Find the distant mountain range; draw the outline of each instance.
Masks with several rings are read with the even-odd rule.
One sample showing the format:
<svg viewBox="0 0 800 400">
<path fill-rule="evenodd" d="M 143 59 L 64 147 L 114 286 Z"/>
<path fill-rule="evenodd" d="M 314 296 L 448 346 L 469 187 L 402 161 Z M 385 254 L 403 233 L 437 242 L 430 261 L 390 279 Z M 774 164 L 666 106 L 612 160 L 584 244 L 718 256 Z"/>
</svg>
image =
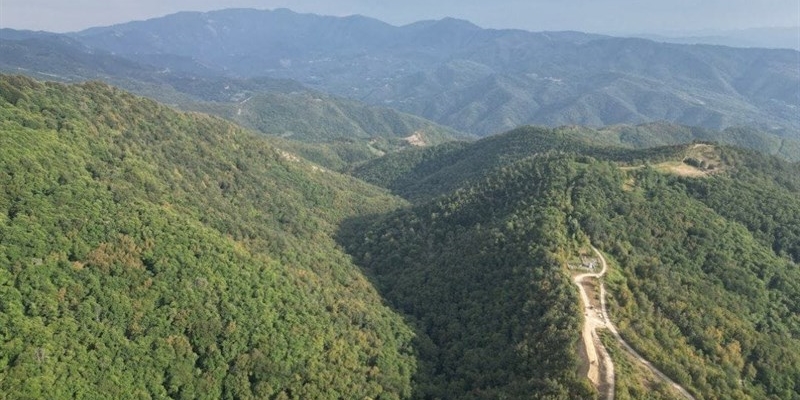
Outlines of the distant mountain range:
<svg viewBox="0 0 800 400">
<path fill-rule="evenodd" d="M 282 10 L 267 11 L 237 9 L 204 13 L 186 12 L 150 20 L 86 30 L 71 36 L 83 44 L 162 69 L 201 75 L 211 73 L 234 77 L 264 76 L 292 79 L 319 90 L 380 105 L 386 105 L 439 122 L 459 130 L 482 135 L 504 131 L 523 124 L 559 125 L 576 124 L 596 126 L 661 120 L 716 129 L 742 125 L 768 130 L 783 136 L 797 136 L 800 125 L 797 115 L 800 104 L 800 71 L 797 67 L 799 54 L 796 50 L 750 49 L 705 45 L 682 45 L 570 32 L 538 32 L 482 29 L 470 23 L 452 19 L 425 21 L 399 27 L 364 17 L 327 17 Z"/>
<path fill-rule="evenodd" d="M 800 26 L 793 27 L 754 28 L 739 30 L 713 30 L 693 32 L 683 32 L 656 34 L 643 34 L 634 36 L 665 42 L 691 44 L 710 44 L 737 47 L 751 47 L 792 49 L 800 51 Z"/>
<path fill-rule="evenodd" d="M 386 107 L 375 106 L 310 89 L 294 80 L 263 77 L 242 79 L 227 77 L 213 70 L 201 68 L 200 63 L 184 59 L 184 65 L 194 72 L 173 71 L 168 67 L 156 67 L 147 62 L 128 59 L 101 49 L 94 49 L 69 36 L 38 32 L 6 30 L 1 31 L 0 48 L 0 71 L 31 76 L 39 79 L 78 82 L 89 80 L 101 80 L 185 110 L 200 111 L 220 116 L 271 136 L 288 137 L 304 142 L 323 145 L 293 149 L 330 168 L 343 168 L 346 164 L 372 158 L 387 152 L 410 146 L 431 145 L 457 139 L 469 139 L 475 137 L 421 118 Z"/>
<path fill-rule="evenodd" d="M 68 35 L 3 29 L 0 33 L 0 71 L 66 81 L 98 79 L 182 108 L 215 113 L 267 133 L 316 140 L 326 137 L 388 138 L 396 144 L 376 149 L 384 152 L 420 132 L 421 121 L 386 111 L 390 108 L 437 122 L 453 130 L 425 122 L 428 145 L 465 136 L 454 131 L 484 136 L 528 124 L 552 126 L 575 125 L 595 127 L 638 124 L 662 121 L 718 131 L 734 127 L 783 139 L 800 140 L 800 85 L 799 52 L 792 50 L 747 49 L 718 46 L 673 44 L 571 32 L 535 32 L 483 29 L 462 20 L 423 21 L 398 28 L 367 17 L 330 17 L 297 13 L 284 9 L 269 11 L 235 9 L 205 13 L 185 12 L 151 20 L 96 28 Z M 262 119 L 270 106 L 280 103 L 285 108 L 294 103 L 292 123 L 280 125 L 279 119 Z M 326 100 L 321 118 L 304 99 Z M 354 111 L 355 103 L 341 96 L 381 107 Z M 375 114 L 405 120 L 401 123 L 386 121 L 375 123 Z M 361 142 L 358 159 L 364 159 L 372 150 Z M 255 95 L 256 100 L 245 109 L 237 104 Z M 374 132 L 364 126 L 380 127 Z"/>
</svg>

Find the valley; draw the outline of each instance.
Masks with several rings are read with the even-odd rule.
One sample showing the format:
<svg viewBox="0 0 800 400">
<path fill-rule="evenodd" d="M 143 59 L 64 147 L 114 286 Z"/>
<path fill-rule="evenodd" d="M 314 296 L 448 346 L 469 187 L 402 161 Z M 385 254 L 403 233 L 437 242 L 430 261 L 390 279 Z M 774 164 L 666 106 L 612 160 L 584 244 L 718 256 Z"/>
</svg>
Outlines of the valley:
<svg viewBox="0 0 800 400">
<path fill-rule="evenodd" d="M 397 26 L 363 16 L 326 16 L 286 10 L 231 9 L 177 14 L 66 33 L 0 30 L 0 398 L 344 399 L 760 399 L 800 400 L 800 125 L 800 51 L 679 44 L 570 31 L 546 32 L 485 28 L 454 18 L 427 20 Z"/>
</svg>

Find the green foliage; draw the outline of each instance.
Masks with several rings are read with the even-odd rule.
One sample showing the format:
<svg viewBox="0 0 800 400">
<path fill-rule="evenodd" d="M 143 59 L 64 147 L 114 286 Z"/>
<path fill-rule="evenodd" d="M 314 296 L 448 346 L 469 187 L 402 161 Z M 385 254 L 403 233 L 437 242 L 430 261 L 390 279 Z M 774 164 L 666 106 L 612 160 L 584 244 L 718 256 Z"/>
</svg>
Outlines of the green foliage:
<svg viewBox="0 0 800 400">
<path fill-rule="evenodd" d="M 400 152 L 387 154 L 375 160 L 361 164 L 352 169 L 351 174 L 367 182 L 394 190 L 399 193 L 412 192 L 406 188 L 426 178 L 428 174 L 438 171 L 442 166 L 455 161 L 454 155 L 459 154 L 459 151 L 469 147 L 467 142 L 454 142 L 428 148 L 411 148 Z M 440 194 L 446 193 L 446 190 L 440 190 Z"/>
<path fill-rule="evenodd" d="M 751 149 L 767 154 L 775 155 L 790 161 L 800 161 L 800 140 L 796 138 L 786 138 L 772 132 L 743 127 L 730 127 L 721 131 L 689 126 L 684 126 L 662 122 L 635 125 L 617 125 L 595 130 L 579 127 L 560 128 L 586 132 L 616 146 L 634 148 L 646 148 L 687 143 L 696 141 L 717 142 L 723 144 Z"/>
<path fill-rule="evenodd" d="M 300 144 L 276 137 L 268 140 L 216 118 L 194 113 L 184 114 L 98 83 L 67 86 L 2 76 L 0 86 L 0 391 L 12 398 L 98 397 L 103 398 L 594 398 L 597 393 L 579 372 L 578 344 L 581 318 L 577 294 L 564 265 L 589 239 L 614 258 L 614 272 L 607 277 L 612 318 L 631 345 L 699 399 L 798 398 L 800 384 L 800 271 L 797 267 L 800 238 L 800 165 L 729 147 L 704 144 L 720 167 L 698 179 L 671 175 L 652 167 L 667 162 L 683 165 L 698 146 L 675 146 L 638 150 L 619 148 L 620 137 L 580 128 L 547 129 L 528 127 L 473 143 L 450 143 L 423 149 L 407 149 L 352 168 L 352 174 L 414 200 L 411 205 L 357 179 L 325 170 L 295 154 L 310 156 L 332 168 L 345 168 L 383 149 L 381 142 Z M 631 365 L 620 362 L 620 398 L 635 398 L 646 391 Z M 656 386 L 651 398 L 670 397 L 668 389 Z"/>
<path fill-rule="evenodd" d="M 690 180 L 685 182 L 690 194 L 727 218 L 744 224 L 761 243 L 771 248 L 776 254 L 790 258 L 795 262 L 800 262 L 800 182 L 800 164 L 791 164 L 755 153 L 730 150 L 728 157 L 734 159 L 738 167 L 727 176 L 711 180 Z"/>
<path fill-rule="evenodd" d="M 787 283 L 800 281 L 800 273 L 795 264 L 779 257 L 740 224 L 726 219 L 688 194 L 685 184 L 704 185 L 684 178 L 668 176 L 648 168 L 623 172 L 612 164 L 598 162 L 573 181 L 574 215 L 590 237 L 618 260 L 623 277 L 609 282 L 609 291 L 613 297 L 611 313 L 624 337 L 647 358 L 699 398 L 797 398 L 800 369 L 800 324 L 797 318 L 798 286 Z M 730 179 L 722 175 L 703 178 L 711 185 L 718 180 L 723 184 Z M 760 203 L 748 203 L 748 211 L 759 207 Z"/>
<path fill-rule="evenodd" d="M 228 106 L 232 112 L 231 118 L 260 132 L 311 142 L 325 141 L 338 138 L 361 139 L 383 138 L 397 140 L 396 146 L 405 143 L 403 139 L 418 133 L 428 145 L 441 143 L 457 136 L 456 132 L 420 118 L 385 108 L 370 107 L 352 100 L 340 99 L 327 95 L 308 91 L 300 92 L 295 91 L 289 93 L 275 92 L 261 93 L 248 97 L 247 101 Z"/>
<path fill-rule="evenodd" d="M 415 344 L 421 366 L 415 379 L 415 398 L 590 398 L 597 395 L 584 378 L 577 376 L 578 367 L 577 344 L 580 322 L 577 296 L 562 266 L 565 250 L 575 247 L 571 232 L 567 229 L 565 208 L 570 202 L 561 188 L 562 182 L 548 177 L 569 175 L 575 167 L 554 157 L 524 161 L 490 175 L 478 184 L 467 186 L 451 194 L 363 225 L 352 226 L 344 231 L 344 241 L 393 307 L 409 316 L 417 332 Z"/>
<path fill-rule="evenodd" d="M 419 337 L 430 336 L 432 343 L 417 345 L 424 349 L 437 349 L 438 361 L 446 349 L 461 342 L 461 335 L 450 341 L 434 338 L 430 320 L 468 320 L 446 307 L 440 292 L 457 299 L 449 285 L 465 288 L 465 297 L 481 296 L 482 290 L 468 285 L 487 274 L 470 273 L 502 262 L 524 244 L 531 251 L 555 242 L 551 252 L 569 254 L 584 235 L 616 258 L 619 271 L 608 278 L 612 318 L 628 341 L 648 359 L 699 398 L 797 398 L 800 369 L 799 271 L 796 262 L 800 187 L 798 165 L 740 149 L 708 145 L 720 166 L 712 173 L 695 179 L 661 172 L 650 165 L 681 161 L 695 153 L 696 144 L 631 151 L 594 145 L 578 130 L 525 128 L 472 144 L 398 153 L 355 169 L 355 174 L 385 186 L 421 205 L 378 223 L 355 245 L 357 258 L 365 266 L 386 297 L 396 308 L 415 317 Z M 559 215 L 550 225 L 534 218 L 521 218 L 543 228 L 532 230 L 527 240 L 512 240 L 502 227 L 510 229 L 516 222 L 503 226 L 509 216 L 545 214 Z M 622 393 L 636 398 L 644 389 L 635 377 L 622 376 Z M 471 382 L 451 370 L 428 388 L 446 387 L 447 382 Z M 555 267 L 561 260 L 554 256 L 555 265 L 540 261 L 549 259 L 540 255 L 526 265 Z M 503 239 L 496 248 L 492 236 L 477 236 L 478 227 Z M 431 366 L 421 351 L 420 370 L 443 371 Z M 659 389 L 650 397 L 669 396 L 668 391 Z M 513 294 L 515 289 L 505 281 L 499 285 Z M 639 373 L 623 367 L 621 374 Z M 458 365 L 467 365 L 468 358 L 462 357 Z M 509 315 L 483 308 L 493 315 Z M 445 231 L 434 237 L 429 230 Z M 441 305 L 424 307 L 431 301 Z M 459 302 L 458 309 L 470 309 Z"/>
<path fill-rule="evenodd" d="M 415 364 L 410 347 L 412 332 L 394 312 L 383 306 L 377 293 L 330 237 L 342 219 L 396 208 L 398 200 L 354 179 L 328 172 L 269 145 L 257 136 L 218 119 L 198 114 L 183 114 L 96 82 L 73 86 L 38 83 L 23 77 L 0 77 L 0 299 L 0 391 L 11 398 L 386 398 L 408 397 Z"/>
<path fill-rule="evenodd" d="M 479 181 L 484 175 L 501 167 L 535 154 L 550 152 L 565 152 L 586 154 L 634 164 L 657 161 L 674 158 L 684 147 L 666 147 L 634 151 L 612 146 L 613 141 L 595 135 L 596 131 L 567 128 L 554 129 L 526 126 L 503 134 L 482 139 L 471 145 L 463 144 L 446 144 L 429 149 L 419 149 L 388 155 L 356 167 L 353 171 L 353 175 L 374 184 L 388 188 L 399 195 L 412 200 L 427 200 L 453 191 L 471 182 Z"/>
<path fill-rule="evenodd" d="M 268 135 L 292 140 L 286 144 L 313 161 L 332 169 L 340 170 L 357 163 L 376 158 L 384 154 L 415 146 L 429 146 L 470 137 L 420 118 L 386 108 L 370 107 L 362 103 L 304 90 L 255 92 L 245 89 L 228 101 L 209 103 L 185 103 L 184 108 L 206 112 L 217 115 Z"/>
<path fill-rule="evenodd" d="M 158 60 L 144 60 L 142 64 L 100 51 L 91 51 L 74 39 L 51 34 L 24 40 L 0 40 L 0 50 L 7 56 L 0 60 L 0 70 L 15 73 L 22 71 L 36 78 L 67 81 L 101 80 L 133 92 L 188 111 L 199 111 L 219 116 L 272 137 L 290 138 L 296 142 L 284 142 L 308 159 L 331 169 L 339 170 L 393 151 L 414 146 L 428 146 L 459 139 L 469 139 L 473 137 L 418 117 L 385 107 L 377 107 L 311 90 L 297 82 L 286 79 L 258 78 L 240 79 L 230 78 L 204 71 L 187 77 L 177 72 L 165 72 L 172 70 L 180 71 L 182 66 L 200 67 L 180 57 L 164 57 Z M 166 66 L 158 70 L 151 66 L 152 61 L 183 64 Z"/>
<path fill-rule="evenodd" d="M 615 399 L 624 400 L 637 400 L 641 399 L 652 400 L 660 400 L 664 399 L 679 400 L 684 398 L 681 394 L 675 393 L 669 385 L 662 381 L 643 366 L 629 356 L 609 331 L 605 330 L 599 332 L 601 340 L 613 361 L 615 374 Z"/>
</svg>

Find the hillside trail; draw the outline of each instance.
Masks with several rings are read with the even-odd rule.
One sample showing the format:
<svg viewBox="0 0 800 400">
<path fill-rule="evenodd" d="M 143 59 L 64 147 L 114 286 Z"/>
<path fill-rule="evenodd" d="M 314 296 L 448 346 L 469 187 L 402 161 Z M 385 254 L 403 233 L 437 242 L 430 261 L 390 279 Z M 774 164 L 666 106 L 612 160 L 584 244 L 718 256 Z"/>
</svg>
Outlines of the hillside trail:
<svg viewBox="0 0 800 400">
<path fill-rule="evenodd" d="M 582 334 L 588 366 L 587 377 L 598 389 L 602 396 L 609 400 L 613 400 L 615 395 L 615 375 L 613 363 L 605 347 L 600 340 L 596 330 L 607 327 L 607 320 L 605 311 L 594 306 L 590 300 L 587 290 L 587 286 L 591 288 L 592 283 L 586 280 L 592 278 L 599 280 L 607 271 L 607 264 L 602 261 L 602 270 L 598 273 L 586 273 L 575 276 L 574 281 L 578 287 L 584 308 L 585 322 L 582 330 Z"/>
<path fill-rule="evenodd" d="M 605 298 L 606 294 L 604 284 L 601 279 L 606 273 L 608 268 L 606 260 L 599 250 L 592 245 L 592 249 L 601 261 L 602 269 L 599 273 L 586 273 L 575 276 L 574 281 L 579 288 L 586 318 L 582 334 L 589 363 L 588 377 L 601 391 L 606 393 L 606 399 L 614 400 L 615 384 L 615 375 L 613 363 L 607 351 L 601 342 L 597 333 L 597 329 L 608 329 L 614 337 L 627 352 L 647 368 L 655 375 L 664 381 L 686 398 L 694 400 L 693 396 L 683 387 L 669 378 L 633 349 L 620 335 L 614 324 L 609 319 Z M 587 293 L 586 286 L 591 287 L 591 283 L 585 281 L 591 278 L 598 279 L 600 283 L 600 311 L 593 306 Z M 604 372 L 601 378 L 600 371 Z"/>
</svg>

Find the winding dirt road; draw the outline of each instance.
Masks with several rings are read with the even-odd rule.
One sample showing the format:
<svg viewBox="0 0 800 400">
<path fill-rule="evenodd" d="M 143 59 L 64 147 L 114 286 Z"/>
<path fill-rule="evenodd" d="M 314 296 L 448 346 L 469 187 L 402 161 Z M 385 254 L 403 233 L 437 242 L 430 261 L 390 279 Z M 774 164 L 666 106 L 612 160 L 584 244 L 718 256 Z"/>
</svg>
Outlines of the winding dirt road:
<svg viewBox="0 0 800 400">
<path fill-rule="evenodd" d="M 596 330 L 606 328 L 608 324 L 604 307 L 596 307 L 591 301 L 587 291 L 593 291 L 593 283 L 586 280 L 591 278 L 599 279 L 607 272 L 607 264 L 602 261 L 602 270 L 598 273 L 584 273 L 574 277 L 574 282 L 578 286 L 584 309 L 585 322 L 582 331 L 585 352 L 588 362 L 587 376 L 605 398 L 609 400 L 613 400 L 615 395 L 615 375 L 613 362 L 599 338 Z M 601 289 L 601 301 L 603 293 Z"/>
<path fill-rule="evenodd" d="M 597 334 L 597 329 L 608 329 L 624 349 L 654 374 L 667 383 L 687 399 L 695 400 L 693 396 L 684 388 L 669 378 L 639 354 L 622 338 L 614 325 L 609 319 L 605 299 L 605 287 L 601 279 L 608 269 L 605 258 L 597 249 L 592 246 L 593 250 L 601 261 L 602 269 L 599 273 L 586 273 L 575 276 L 574 281 L 579 288 L 586 318 L 582 333 L 586 353 L 589 364 L 587 375 L 590 380 L 607 399 L 613 400 L 615 393 L 615 375 L 613 363 Z M 591 282 L 586 282 L 589 277 L 600 280 L 600 291 L 599 295 L 600 303 L 599 310 L 593 305 L 587 292 L 593 290 L 594 287 Z"/>
</svg>

